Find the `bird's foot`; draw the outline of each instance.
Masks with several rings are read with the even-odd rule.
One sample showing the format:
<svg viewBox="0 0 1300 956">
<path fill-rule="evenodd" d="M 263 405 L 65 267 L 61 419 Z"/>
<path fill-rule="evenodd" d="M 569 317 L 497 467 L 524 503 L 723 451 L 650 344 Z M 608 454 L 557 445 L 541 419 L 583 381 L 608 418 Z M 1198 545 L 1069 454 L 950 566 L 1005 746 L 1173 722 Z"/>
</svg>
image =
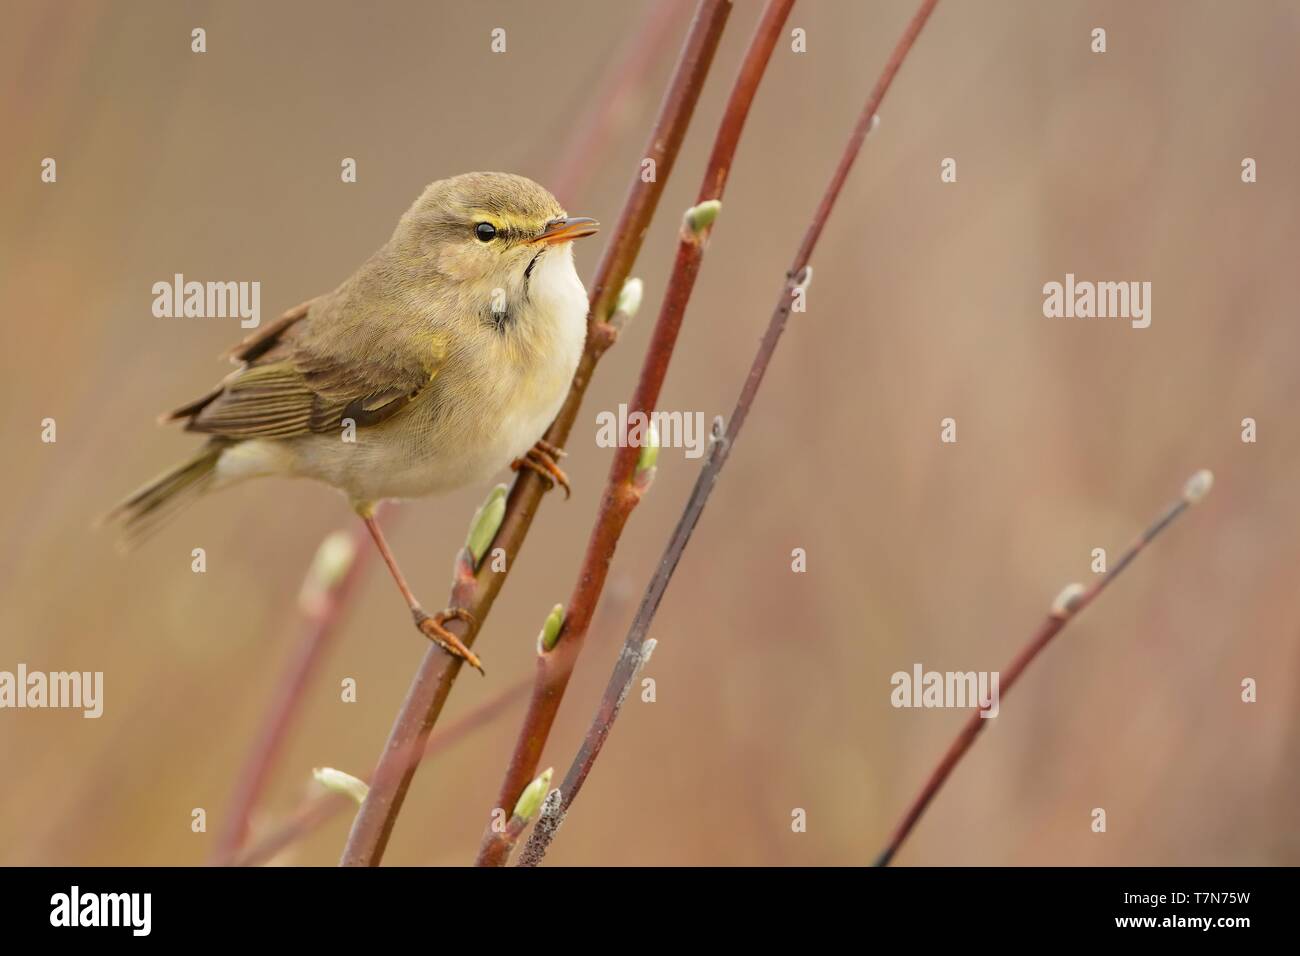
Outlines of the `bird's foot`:
<svg viewBox="0 0 1300 956">
<path fill-rule="evenodd" d="M 432 616 L 419 609 L 414 612 L 414 617 L 417 628 L 428 638 L 449 654 L 464 660 L 482 674 L 485 672 L 480 660 L 456 635 L 444 626 L 448 620 L 459 619 L 473 626 L 477 623 L 472 614 L 463 608 L 448 608 Z"/>
<path fill-rule="evenodd" d="M 571 496 L 571 487 L 567 476 L 557 463 L 557 459 L 565 456 L 566 452 L 540 438 L 524 457 L 517 459 L 511 465 L 512 470 L 517 471 L 525 468 L 539 474 L 550 490 L 558 483 L 564 490 L 566 499 Z"/>
</svg>

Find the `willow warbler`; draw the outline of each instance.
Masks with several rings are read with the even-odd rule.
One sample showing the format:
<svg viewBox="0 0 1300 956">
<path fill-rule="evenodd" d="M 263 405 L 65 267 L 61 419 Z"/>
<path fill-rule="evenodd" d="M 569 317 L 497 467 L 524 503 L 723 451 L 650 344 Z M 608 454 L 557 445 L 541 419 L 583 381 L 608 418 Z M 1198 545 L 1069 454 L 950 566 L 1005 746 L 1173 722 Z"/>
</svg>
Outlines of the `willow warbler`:
<svg viewBox="0 0 1300 956">
<path fill-rule="evenodd" d="M 373 516 L 377 501 L 437 494 L 486 479 L 512 461 L 569 486 L 554 459 L 562 453 L 539 440 L 566 396 L 586 338 L 587 296 L 574 267 L 572 240 L 596 233 L 595 219 L 569 217 L 549 191 L 527 178 L 503 173 L 471 173 L 432 183 L 401 218 L 391 238 L 336 290 L 297 307 L 237 345 L 229 354 L 240 366 L 209 393 L 163 417 L 209 438 L 196 455 L 129 496 L 108 516 L 121 522 L 124 543 L 132 542 L 199 495 L 254 477 L 277 475 L 317 479 L 342 491 L 368 526 L 422 632 L 481 670 L 479 662 L 444 625 L 460 608 L 428 616 L 410 591 Z"/>
</svg>

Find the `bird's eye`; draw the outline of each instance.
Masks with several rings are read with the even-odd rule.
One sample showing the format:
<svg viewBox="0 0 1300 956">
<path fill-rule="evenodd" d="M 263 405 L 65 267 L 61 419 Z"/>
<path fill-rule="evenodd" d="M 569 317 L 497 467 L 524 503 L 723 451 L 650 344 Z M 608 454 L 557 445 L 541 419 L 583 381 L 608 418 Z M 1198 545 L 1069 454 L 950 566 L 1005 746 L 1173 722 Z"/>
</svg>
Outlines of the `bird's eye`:
<svg viewBox="0 0 1300 956">
<path fill-rule="evenodd" d="M 475 233 L 478 239 L 483 242 L 489 242 L 495 238 L 497 230 L 490 222 L 479 222 L 475 228 Z"/>
</svg>

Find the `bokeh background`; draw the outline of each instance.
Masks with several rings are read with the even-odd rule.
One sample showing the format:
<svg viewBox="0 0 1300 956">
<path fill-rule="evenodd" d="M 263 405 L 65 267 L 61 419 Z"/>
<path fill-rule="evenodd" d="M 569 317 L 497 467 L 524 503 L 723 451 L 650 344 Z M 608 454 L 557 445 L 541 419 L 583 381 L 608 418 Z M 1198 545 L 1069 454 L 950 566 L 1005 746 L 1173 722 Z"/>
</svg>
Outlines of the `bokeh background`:
<svg viewBox="0 0 1300 956">
<path fill-rule="evenodd" d="M 1035 664 L 920 824 L 898 864 L 1297 864 L 1300 701 L 1296 270 L 1300 5 L 1293 2 L 1036 2 L 942 3 L 895 84 L 816 255 L 808 312 L 792 321 L 752 417 L 656 620 L 656 703 L 632 701 L 552 850 L 553 864 L 867 864 L 965 715 L 890 708 L 893 671 L 1002 669 L 1067 581 L 1088 579 L 1091 548 L 1115 554 L 1204 466 L 1218 476 L 1213 494 L 1155 546 Z M 154 415 L 202 392 L 228 369 L 213 357 L 244 334 L 236 320 L 154 319 L 150 285 L 171 278 L 261 280 L 263 319 L 335 285 L 380 244 L 427 181 L 472 169 L 509 169 L 554 185 L 571 212 L 614 223 L 689 18 L 689 2 L 658 15 L 645 3 L 45 3 L 4 1 L 0 62 L 4 455 L 0 561 L 0 669 L 104 670 L 106 712 L 0 711 L 0 863 L 201 864 L 211 850 L 236 774 L 302 626 L 295 597 L 317 544 L 351 515 L 329 488 L 268 480 L 205 500 L 127 558 L 91 522 L 120 496 L 189 452 L 192 437 L 153 425 Z M 863 100 L 914 4 L 807 0 L 789 22 L 808 31 L 806 54 L 780 44 L 756 102 L 662 400 L 665 408 L 729 413 L 794 248 Z M 680 211 L 693 201 L 716 121 L 761 4 L 739 0 L 677 168 L 635 270 L 647 283 L 643 312 L 598 369 L 570 447 L 571 502 L 550 495 L 479 643 L 489 676 L 462 675 L 443 718 L 450 725 L 531 672 L 540 619 L 569 593 L 612 452 L 595 447 L 595 413 L 628 399 L 670 266 Z M 424 648 L 382 567 L 372 564 L 314 681 L 255 823 L 265 833 L 313 792 L 312 766 L 370 771 Z M 518 701 L 420 771 L 386 858 L 394 864 L 463 864 L 472 859 L 523 711 Z M 592 635 L 543 762 L 567 766 L 699 463 L 665 450 L 655 487 L 629 525 Z M 486 487 L 401 506 L 393 545 L 428 606 L 444 600 L 452 556 Z M 1070 272 L 1087 279 L 1152 281 L 1153 325 L 1044 319 L 1041 286 Z M 586 148 L 571 149 L 621 58 L 650 50 L 646 66 Z M 348 830 L 345 813 L 279 857 L 297 864 L 334 864 Z M 591 276 L 603 238 L 578 246 L 580 272 Z M 58 159 L 58 184 L 39 182 L 43 157 Z M 357 158 L 359 182 L 340 183 L 341 158 Z M 938 442 L 945 416 L 958 420 L 957 445 Z M 958 159 L 958 183 L 939 182 L 942 158 Z M 1088 50 L 1093 26 L 1109 31 L 1105 55 Z M 507 29 L 507 54 L 488 52 L 493 27 Z M 207 29 L 208 53 L 190 53 L 192 27 Z M 1242 678 L 1258 680 L 1259 703 L 1240 702 Z M 1240 161 L 1256 158 L 1260 181 L 1242 184 Z M 1108 833 L 1090 831 L 1091 808 L 1107 809 Z M 192 808 L 208 810 L 208 833 L 191 833 Z M 1245 416 L 1258 420 L 1258 443 L 1239 440 Z M 39 441 L 44 417 L 57 419 L 57 444 Z M 339 702 L 344 677 L 358 681 L 358 702 Z M 191 573 L 193 547 L 207 549 L 207 573 Z M 793 548 L 807 549 L 808 572 L 791 573 Z M 791 833 L 794 807 L 807 810 L 807 833 Z"/>
</svg>

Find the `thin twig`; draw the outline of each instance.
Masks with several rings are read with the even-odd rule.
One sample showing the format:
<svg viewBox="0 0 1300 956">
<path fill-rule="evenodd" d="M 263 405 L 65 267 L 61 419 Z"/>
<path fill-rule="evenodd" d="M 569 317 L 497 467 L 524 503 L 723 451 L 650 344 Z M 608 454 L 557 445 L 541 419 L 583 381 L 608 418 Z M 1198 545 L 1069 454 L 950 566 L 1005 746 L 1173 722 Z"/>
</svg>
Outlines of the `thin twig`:
<svg viewBox="0 0 1300 956">
<path fill-rule="evenodd" d="M 269 861 L 286 848 L 311 833 L 339 813 L 355 808 L 355 802 L 345 797 L 329 792 L 319 794 L 304 802 L 290 814 L 282 824 L 229 861 L 232 866 L 255 866 Z M 489 723 L 527 695 L 532 681 L 523 678 L 480 704 L 452 723 L 431 734 L 419 758 L 421 763 Z"/>
<path fill-rule="evenodd" d="M 574 764 L 582 763 L 581 773 L 563 782 L 564 791 L 557 789 L 548 794 L 539 819 L 530 838 L 520 856 L 518 866 L 533 867 L 540 863 L 567 811 L 571 798 L 566 800 L 565 793 L 576 795 L 590 770 L 591 765 L 617 719 L 638 674 L 650 660 L 656 641 L 644 637 L 650 623 L 648 617 L 640 629 L 639 647 L 627 643 L 616 664 L 609 688 L 600 703 L 597 718 L 593 723 L 594 736 L 585 741 Z"/>
<path fill-rule="evenodd" d="M 1109 570 L 1087 588 L 1077 584 L 1068 586 L 1061 592 L 1048 615 L 1026 644 L 999 677 L 999 700 L 1003 699 L 1027 667 L 1059 632 L 1111 584 L 1148 544 L 1209 490 L 1212 479 L 1209 471 L 1200 471 L 1185 484 L 1182 497 L 1153 522 Z M 989 720 L 976 708 L 903 815 L 887 845 L 875 861 L 875 866 L 887 866 L 936 794 Z"/>
<path fill-rule="evenodd" d="M 581 184 L 588 182 L 601 160 L 602 151 L 597 147 L 608 140 L 620 117 L 627 109 L 628 102 L 642 86 L 646 74 L 657 61 L 662 48 L 673 35 L 675 25 L 686 8 L 686 0 L 651 0 L 641 20 L 630 31 L 626 47 L 612 60 L 608 78 L 603 78 L 597 85 L 599 100 L 586 116 L 556 164 L 556 174 L 547 184 L 562 205 L 569 205 Z"/>
<path fill-rule="evenodd" d="M 686 506 L 637 611 L 623 649 L 584 741 L 559 788 L 560 796 L 532 832 L 521 856 L 521 865 L 536 865 L 544 856 L 557 827 L 580 790 L 613 725 L 632 679 L 643 661 L 646 638 L 658 606 L 747 417 L 790 314 L 792 301 L 800 284 L 807 281 L 807 267 L 819 237 L 893 79 L 938 0 L 923 0 L 901 37 L 868 98 L 786 276 L 786 280 L 731 417 L 724 431 L 715 430 L 712 444 Z"/>
<path fill-rule="evenodd" d="M 271 703 L 238 774 L 223 825 L 209 860 L 210 865 L 227 865 L 246 840 L 251 814 L 260 800 L 287 739 L 289 730 L 304 701 L 307 688 L 336 635 L 352 595 L 366 572 L 373 552 L 364 526 L 358 525 L 347 532 L 348 565 L 341 576 L 329 582 L 313 596 L 313 606 L 304 609 L 305 621 L 301 635 L 276 682 Z M 317 572 L 313 568 L 306 586 L 313 587 L 310 576 Z"/>
<path fill-rule="evenodd" d="M 534 692 L 494 806 L 509 809 L 536 775 L 540 757 L 589 630 L 621 534 L 643 494 L 646 483 L 635 480 L 641 448 L 625 440 L 614 455 L 601 504 L 556 644 L 551 650 L 539 649 Z M 769 0 L 745 55 L 725 107 L 697 197 L 696 206 L 722 198 L 739 139 L 759 85 L 794 0 Z M 696 229 L 687 221 L 682 229 L 672 273 L 629 408 L 629 418 L 654 411 L 702 261 L 710 226 Z M 477 865 L 504 865 L 510 852 L 509 834 L 487 827 L 477 860 Z"/>
<path fill-rule="evenodd" d="M 639 161 L 631 189 L 591 287 L 587 342 L 566 401 L 544 437 L 551 445 L 562 448 L 572 428 L 595 365 L 615 338 L 607 320 L 629 273 L 673 167 L 732 6 L 728 0 L 701 0 L 643 157 L 655 161 L 655 175 L 647 182 Z M 355 819 L 340 864 L 350 866 L 373 866 L 380 862 L 416 768 L 411 758 L 420 748 L 438 718 L 463 662 L 435 647 L 429 649 L 417 671 L 374 774 L 368 796 Z M 493 544 L 505 551 L 507 568 L 512 567 L 545 490 L 542 480 L 530 470 L 520 470 L 511 489 L 504 518 Z M 474 623 L 458 620 L 447 623 L 467 647 L 472 645 L 508 573 L 493 571 L 494 561 L 484 561 L 473 578 L 456 584 L 449 604 L 470 610 Z"/>
</svg>

